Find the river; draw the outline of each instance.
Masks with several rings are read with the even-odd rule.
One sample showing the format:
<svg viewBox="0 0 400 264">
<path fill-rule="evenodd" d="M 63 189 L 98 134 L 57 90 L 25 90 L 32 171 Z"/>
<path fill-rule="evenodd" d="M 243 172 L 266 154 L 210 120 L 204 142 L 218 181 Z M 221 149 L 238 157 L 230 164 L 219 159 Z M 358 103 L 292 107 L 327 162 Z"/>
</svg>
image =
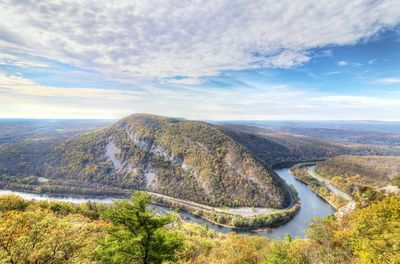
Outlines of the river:
<svg viewBox="0 0 400 264">
<path fill-rule="evenodd" d="M 301 201 L 301 208 L 294 218 L 287 223 L 271 230 L 272 231 L 258 232 L 254 232 L 244 231 L 240 233 L 251 235 L 265 236 L 271 238 L 282 238 L 289 233 L 293 237 L 304 237 L 304 231 L 308 228 L 308 224 L 314 217 L 319 216 L 323 217 L 335 212 L 334 208 L 313 192 L 304 184 L 294 178 L 288 169 L 280 169 L 275 172 L 288 183 L 294 186 L 298 193 Z M 94 202 L 105 203 L 113 203 L 113 198 L 90 198 L 63 196 L 52 196 L 41 194 L 34 194 L 30 193 L 6 190 L 0 190 L 0 194 L 16 194 L 26 199 L 47 200 L 63 201 L 67 202 L 78 203 L 85 202 L 89 200 Z M 208 226 L 209 228 L 219 232 L 227 233 L 232 231 L 232 229 L 218 226 L 207 221 L 201 218 L 197 217 L 185 212 L 180 212 L 181 217 L 184 221 L 193 222 Z M 168 207 L 152 205 L 156 212 L 162 214 L 168 212 Z"/>
</svg>

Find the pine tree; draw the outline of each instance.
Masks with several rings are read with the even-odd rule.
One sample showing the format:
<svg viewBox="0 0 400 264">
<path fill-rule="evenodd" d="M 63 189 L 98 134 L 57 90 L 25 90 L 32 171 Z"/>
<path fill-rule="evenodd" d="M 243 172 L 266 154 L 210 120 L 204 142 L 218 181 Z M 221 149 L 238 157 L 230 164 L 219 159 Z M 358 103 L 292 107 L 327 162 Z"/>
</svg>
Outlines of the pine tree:
<svg viewBox="0 0 400 264">
<path fill-rule="evenodd" d="M 138 192 L 129 200 L 115 202 L 106 213 L 106 218 L 112 222 L 112 226 L 107 229 L 108 234 L 101 243 L 101 246 L 97 252 L 97 256 L 105 263 L 141 263 L 145 264 L 152 263 L 161 263 L 166 260 L 175 261 L 175 252 L 183 246 L 182 241 L 176 232 L 167 229 L 166 226 L 173 223 L 177 219 L 172 215 L 158 215 L 152 210 L 148 209 L 150 202 L 149 196 L 142 192 Z"/>
</svg>

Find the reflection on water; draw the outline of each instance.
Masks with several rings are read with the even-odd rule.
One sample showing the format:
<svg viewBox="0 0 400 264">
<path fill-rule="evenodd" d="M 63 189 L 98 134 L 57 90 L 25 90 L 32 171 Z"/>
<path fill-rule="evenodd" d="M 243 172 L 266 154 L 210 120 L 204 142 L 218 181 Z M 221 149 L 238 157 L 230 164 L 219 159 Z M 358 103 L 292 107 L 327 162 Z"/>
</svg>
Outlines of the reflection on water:
<svg viewBox="0 0 400 264">
<path fill-rule="evenodd" d="M 304 237 L 304 230 L 308 229 L 308 224 L 315 216 L 326 216 L 334 212 L 334 209 L 326 202 L 317 195 L 308 189 L 306 185 L 296 180 L 290 173 L 289 169 L 280 169 L 275 172 L 288 183 L 293 185 L 297 191 L 301 200 L 301 208 L 294 218 L 287 223 L 271 230 L 270 232 L 240 232 L 245 234 L 252 235 L 266 236 L 272 238 L 281 238 L 288 234 L 289 234 L 293 237 Z M 35 194 L 23 192 L 4 190 L 0 190 L 0 194 L 16 194 L 26 199 L 47 200 L 61 201 L 75 203 L 80 203 L 89 201 L 109 204 L 113 202 L 114 199 L 110 198 L 89 198 L 81 197 L 59 196 L 52 196 L 41 194 Z M 198 217 L 196 217 L 191 214 L 184 212 L 180 212 L 181 218 L 185 221 L 198 223 L 203 225 L 207 225 L 210 229 L 223 233 L 232 232 L 232 229 L 218 226 Z M 168 207 L 156 205 L 151 205 L 157 213 L 163 214 L 169 211 Z"/>
</svg>

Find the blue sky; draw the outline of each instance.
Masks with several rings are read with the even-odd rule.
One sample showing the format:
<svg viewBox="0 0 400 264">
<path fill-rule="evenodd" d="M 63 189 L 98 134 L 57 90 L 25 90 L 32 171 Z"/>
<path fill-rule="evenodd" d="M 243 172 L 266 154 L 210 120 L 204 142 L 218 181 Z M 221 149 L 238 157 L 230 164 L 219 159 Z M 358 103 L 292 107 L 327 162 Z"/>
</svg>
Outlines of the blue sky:
<svg viewBox="0 0 400 264">
<path fill-rule="evenodd" d="M 0 14 L 4 19 L 0 29 L 0 118 L 119 118 L 132 113 L 143 112 L 196 119 L 233 120 L 366 120 L 400 120 L 400 5 L 398 1 L 337 1 L 330 3 L 279 1 L 206 1 L 202 3 L 174 1 L 131 1 L 114 5 L 101 1 L 94 7 L 88 0 L 39 2 L 0 1 Z"/>
</svg>

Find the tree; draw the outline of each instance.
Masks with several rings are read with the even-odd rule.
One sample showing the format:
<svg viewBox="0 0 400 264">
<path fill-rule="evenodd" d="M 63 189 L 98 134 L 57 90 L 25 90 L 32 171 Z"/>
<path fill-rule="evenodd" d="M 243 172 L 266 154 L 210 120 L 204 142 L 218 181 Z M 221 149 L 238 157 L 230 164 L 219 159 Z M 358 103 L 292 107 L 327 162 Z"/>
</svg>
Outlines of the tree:
<svg viewBox="0 0 400 264">
<path fill-rule="evenodd" d="M 175 252 L 183 246 L 182 241 L 176 232 L 169 230 L 166 226 L 175 222 L 176 218 L 172 214 L 164 215 L 157 215 L 154 211 L 148 209 L 150 202 L 149 196 L 142 192 L 137 192 L 130 200 L 118 201 L 113 204 L 106 212 L 105 217 L 113 223 L 107 230 L 108 235 L 100 242 L 100 247 L 96 255 L 100 259 L 105 263 L 141 263 L 145 264 L 150 263 L 161 263 L 166 260 L 175 261 Z"/>
<path fill-rule="evenodd" d="M 308 258 L 312 259 L 311 263 L 350 263 L 352 255 L 350 251 L 345 244 L 346 236 L 339 236 L 339 230 L 341 229 L 340 224 L 334 216 L 335 215 L 329 215 L 328 217 L 324 218 L 317 217 L 309 224 L 310 228 L 306 231 L 306 235 L 308 236 L 311 241 L 313 246 L 311 251 Z"/>
<path fill-rule="evenodd" d="M 24 211 L 28 205 L 28 202 L 27 202 L 22 198 L 16 195 L 3 195 L 5 196 L 0 196 L 0 212 L 4 212 L 13 210 Z"/>
<path fill-rule="evenodd" d="M 353 251 L 353 254 L 359 257 L 361 263 L 400 263 L 400 197 L 393 195 L 391 195 L 378 202 L 373 203 L 369 207 L 357 210 L 350 221 L 350 228 L 348 231 L 348 240 Z"/>
<path fill-rule="evenodd" d="M 39 209 L 35 210 L 22 212 L 16 210 L 12 210 L 7 212 L 0 212 L 0 263 L 10 263 L 17 264 L 22 263 L 26 264 L 41 263 L 51 263 L 55 264 L 62 263 L 85 263 L 90 261 L 91 250 L 93 250 L 98 231 L 97 228 L 89 223 L 86 218 L 78 215 L 69 215 L 65 217 L 59 217 L 46 210 Z"/>
</svg>

